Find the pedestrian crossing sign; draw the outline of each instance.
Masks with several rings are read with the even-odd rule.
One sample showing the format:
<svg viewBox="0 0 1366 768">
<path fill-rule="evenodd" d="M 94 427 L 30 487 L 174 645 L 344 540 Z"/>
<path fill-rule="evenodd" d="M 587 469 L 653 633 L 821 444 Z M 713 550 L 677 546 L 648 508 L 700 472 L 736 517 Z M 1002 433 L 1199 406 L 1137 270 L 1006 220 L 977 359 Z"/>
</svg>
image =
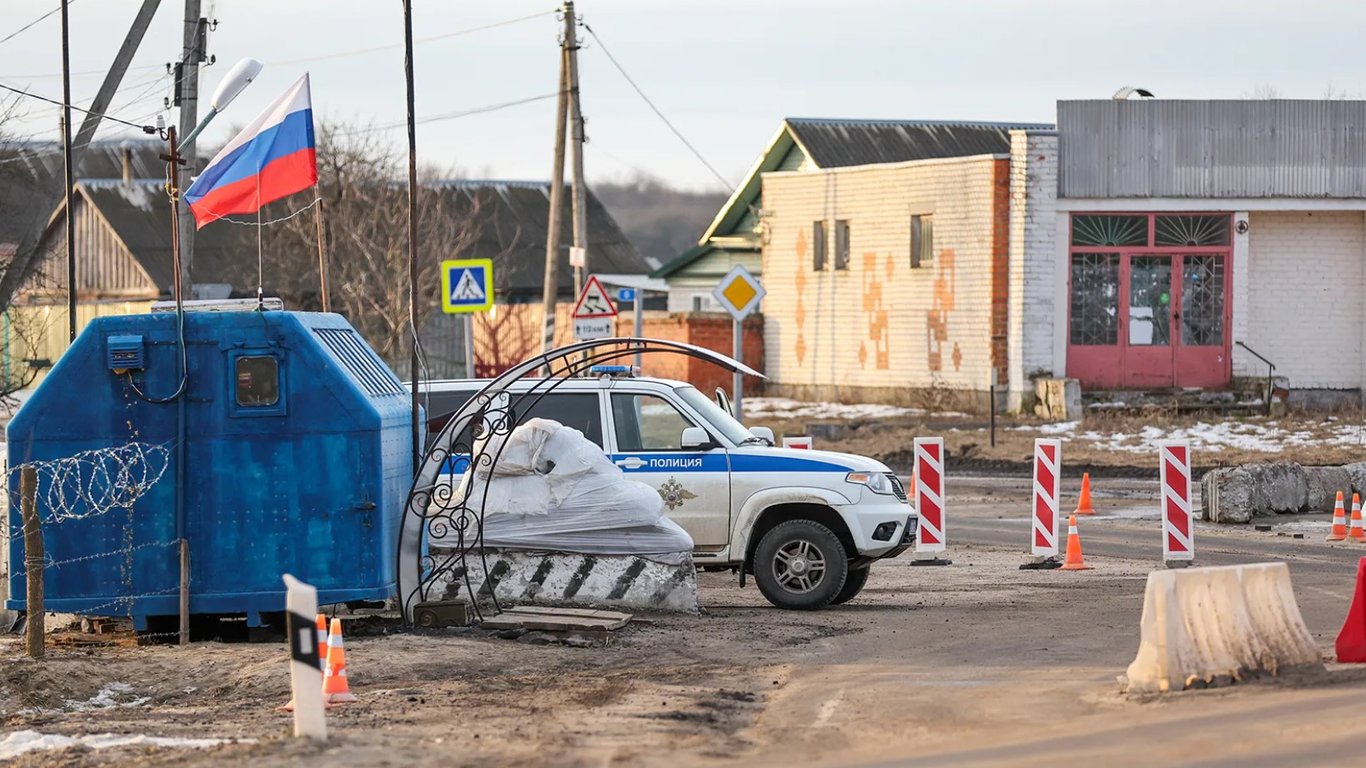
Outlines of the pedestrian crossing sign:
<svg viewBox="0 0 1366 768">
<path fill-rule="evenodd" d="M 492 305 L 494 296 L 493 285 L 493 267 L 491 259 L 443 260 L 441 267 L 442 293 L 442 305 L 445 313 L 466 313 L 487 311 Z"/>
</svg>

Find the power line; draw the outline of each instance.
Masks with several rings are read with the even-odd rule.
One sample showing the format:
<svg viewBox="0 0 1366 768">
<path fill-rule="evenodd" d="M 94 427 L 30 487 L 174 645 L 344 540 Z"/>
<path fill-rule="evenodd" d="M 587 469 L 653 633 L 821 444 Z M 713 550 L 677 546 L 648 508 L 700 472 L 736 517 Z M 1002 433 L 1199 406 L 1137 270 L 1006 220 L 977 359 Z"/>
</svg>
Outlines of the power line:
<svg viewBox="0 0 1366 768">
<path fill-rule="evenodd" d="M 555 92 L 502 103 L 482 106 L 456 112 L 433 115 L 416 119 L 415 124 L 421 124 L 456 119 L 474 115 L 497 111 L 508 108 L 544 100 L 556 98 L 560 93 Z M 366 126 L 346 131 L 338 131 L 333 135 L 342 136 L 347 136 L 392 129 L 407 126 L 406 121 L 375 126 Z"/>
<path fill-rule="evenodd" d="M 271 66 L 287 65 L 340 58 L 402 48 L 404 44 L 398 43 L 343 51 L 285 60 L 269 60 L 264 63 Z M 462 29 L 415 40 L 415 44 L 427 43 L 510 25 L 555 14 L 558 10 L 550 10 L 480 26 Z M 12 79 L 28 80 L 60 77 L 61 73 L 41 73 L 43 74 L 5 75 Z M 89 76 L 106 74 L 104 70 L 90 70 L 71 73 L 71 76 Z M 145 70 L 159 67 L 162 65 L 142 65 L 134 67 L 129 67 L 129 71 Z"/>
<path fill-rule="evenodd" d="M 506 26 L 555 14 L 557 10 L 550 10 L 480 26 L 463 29 L 415 40 L 414 44 L 421 44 Z M 317 55 L 293 59 L 265 62 L 271 65 L 284 65 L 310 62 L 365 54 L 388 50 L 403 48 L 404 44 L 399 43 Z"/>
<path fill-rule="evenodd" d="M 90 115 L 97 115 L 107 120 L 142 130 L 145 134 L 156 134 L 158 129 L 149 125 L 141 125 L 106 114 L 96 113 L 71 104 L 70 109 Z M 0 88 L 18 95 L 43 101 L 60 107 L 66 106 L 63 102 L 35 94 L 0 83 Z"/>
<path fill-rule="evenodd" d="M 50 11 L 12 33 L 0 40 L 0 45 L 15 37 L 49 17 L 57 13 L 61 10 L 61 4 L 59 3 L 58 7 Z M 66 4 L 68 6 L 76 0 L 68 0 Z"/>
<path fill-rule="evenodd" d="M 735 186 L 715 169 L 661 111 L 643 91 L 633 78 L 628 74 L 595 32 L 587 23 L 583 23 L 584 28 L 593 38 L 613 65 L 651 109 L 700 162 L 720 181 L 727 191 L 731 191 Z"/>
</svg>

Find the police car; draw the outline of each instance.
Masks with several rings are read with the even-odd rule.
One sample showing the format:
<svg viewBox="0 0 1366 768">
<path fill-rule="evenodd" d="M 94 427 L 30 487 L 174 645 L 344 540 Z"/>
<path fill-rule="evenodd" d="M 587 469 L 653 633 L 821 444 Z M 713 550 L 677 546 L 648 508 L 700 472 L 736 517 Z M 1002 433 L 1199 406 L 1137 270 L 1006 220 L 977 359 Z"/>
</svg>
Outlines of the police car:
<svg viewBox="0 0 1366 768">
<path fill-rule="evenodd" d="M 850 600 L 863 588 L 873 561 L 898 555 L 913 544 L 918 521 L 900 479 L 880 462 L 852 454 L 774 447 L 771 429 L 745 427 L 726 409 L 686 382 L 635 376 L 629 367 L 609 366 L 593 369 L 597 377 L 566 380 L 531 404 L 517 419 L 547 418 L 577 429 L 603 449 L 627 476 L 657 489 L 665 504 L 665 513 L 693 537 L 695 563 L 707 570 L 736 570 L 742 586 L 751 574 L 763 595 L 776 607 L 796 609 L 816 609 Z M 454 412 L 488 383 L 475 380 L 449 380 L 423 383 L 430 434 L 435 437 Z M 523 380 L 510 387 L 513 394 L 531 389 L 537 382 Z"/>
</svg>

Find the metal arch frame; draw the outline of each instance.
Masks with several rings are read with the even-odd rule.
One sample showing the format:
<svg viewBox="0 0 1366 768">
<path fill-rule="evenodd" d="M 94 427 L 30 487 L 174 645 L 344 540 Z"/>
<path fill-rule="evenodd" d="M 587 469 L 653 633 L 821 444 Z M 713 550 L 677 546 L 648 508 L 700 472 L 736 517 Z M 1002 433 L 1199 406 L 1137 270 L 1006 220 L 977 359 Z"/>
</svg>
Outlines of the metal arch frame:
<svg viewBox="0 0 1366 768">
<path fill-rule="evenodd" d="M 468 577 L 467 555 L 477 550 L 487 583 L 489 569 L 482 547 L 484 507 L 490 485 L 484 483 L 483 496 L 473 503 L 470 496 L 475 484 L 469 481 L 459 484 L 438 481 L 442 470 L 449 461 L 465 460 L 468 473 L 497 465 L 507 440 L 498 440 L 495 453 L 487 453 L 491 441 L 483 438 L 509 435 L 518 422 L 518 415 L 569 380 L 586 372 L 594 365 L 646 353 L 676 353 L 709 362 L 731 372 L 766 378 L 763 374 L 730 357 L 705 348 L 681 342 L 634 337 L 616 337 L 569 344 L 532 357 L 493 379 L 455 412 L 423 455 L 400 520 L 397 546 L 397 590 L 399 607 L 405 623 L 412 623 L 416 606 L 429 598 L 428 592 L 438 577 L 448 574 L 463 579 L 473 610 L 480 611 Z M 425 551 L 428 535 L 443 538 L 454 535 L 456 544 L 450 553 L 432 554 Z M 513 395 L 508 387 L 543 370 L 548 373 L 527 391 Z M 460 438 L 469 428 L 468 444 Z"/>
</svg>

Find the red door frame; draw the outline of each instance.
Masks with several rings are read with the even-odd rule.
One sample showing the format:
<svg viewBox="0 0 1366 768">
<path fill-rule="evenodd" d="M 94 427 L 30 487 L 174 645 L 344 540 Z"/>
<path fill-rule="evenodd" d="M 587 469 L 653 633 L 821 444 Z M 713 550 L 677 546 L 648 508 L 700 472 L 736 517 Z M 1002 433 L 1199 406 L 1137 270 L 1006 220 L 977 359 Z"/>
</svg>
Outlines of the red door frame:
<svg viewBox="0 0 1366 768">
<path fill-rule="evenodd" d="M 1155 220 L 1158 215 L 1223 216 L 1231 221 L 1232 213 L 1209 211 L 1152 212 L 1118 211 L 1089 212 L 1069 212 L 1068 242 L 1067 375 L 1079 379 L 1083 386 L 1102 389 L 1125 387 L 1226 387 L 1231 382 L 1232 242 L 1231 229 L 1228 246 L 1155 246 Z M 1071 341 L 1071 300 L 1072 258 L 1076 253 L 1113 255 L 1118 257 L 1117 340 L 1115 345 L 1099 346 L 1074 345 Z M 1223 260 L 1223 347 L 1196 347 L 1182 345 L 1179 312 L 1182 298 L 1184 256 L 1219 255 Z M 1169 256 L 1171 265 L 1170 344 L 1162 348 L 1128 346 L 1131 257 L 1149 255 Z M 1073 245 L 1072 230 L 1076 217 L 1085 215 L 1142 216 L 1147 218 L 1147 244 L 1142 246 L 1095 246 Z M 1159 348 L 1167 351 L 1167 355 L 1155 354 Z"/>
</svg>

